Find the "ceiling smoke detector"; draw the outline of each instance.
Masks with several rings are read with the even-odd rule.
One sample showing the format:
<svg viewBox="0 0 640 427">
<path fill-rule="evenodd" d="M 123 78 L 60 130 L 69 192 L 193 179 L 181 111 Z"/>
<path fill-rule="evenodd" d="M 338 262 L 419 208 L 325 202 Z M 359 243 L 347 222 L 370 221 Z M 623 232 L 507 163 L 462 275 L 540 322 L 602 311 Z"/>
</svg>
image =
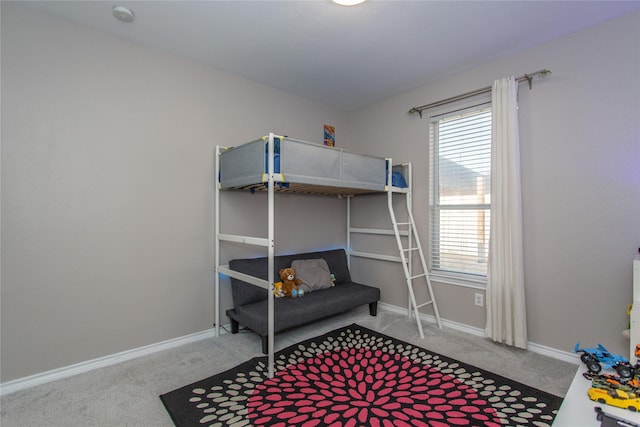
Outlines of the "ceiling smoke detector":
<svg viewBox="0 0 640 427">
<path fill-rule="evenodd" d="M 134 19 L 134 13 L 129 9 L 125 7 L 121 6 L 114 6 L 113 9 L 113 14 L 115 18 L 123 22 L 132 22 Z"/>
</svg>

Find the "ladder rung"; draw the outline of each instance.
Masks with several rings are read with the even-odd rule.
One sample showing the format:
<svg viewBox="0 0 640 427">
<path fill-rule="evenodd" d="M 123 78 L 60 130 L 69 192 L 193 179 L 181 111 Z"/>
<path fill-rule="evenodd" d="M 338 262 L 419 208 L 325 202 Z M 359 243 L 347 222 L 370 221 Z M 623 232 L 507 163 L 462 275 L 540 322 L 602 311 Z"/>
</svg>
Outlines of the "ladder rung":
<svg viewBox="0 0 640 427">
<path fill-rule="evenodd" d="M 413 223 L 409 222 L 397 222 L 395 223 L 396 227 L 398 225 L 410 225 Z"/>
<path fill-rule="evenodd" d="M 426 277 L 426 275 L 424 272 L 423 274 L 415 275 L 416 276 L 411 276 L 410 279 L 411 280 L 422 277 Z"/>
<path fill-rule="evenodd" d="M 420 308 L 433 303 L 433 301 L 430 301 L 417 305 L 417 308 Z"/>
<path fill-rule="evenodd" d="M 402 251 L 407 252 L 412 251 L 419 250 L 418 246 L 413 248 L 403 248 Z"/>
</svg>

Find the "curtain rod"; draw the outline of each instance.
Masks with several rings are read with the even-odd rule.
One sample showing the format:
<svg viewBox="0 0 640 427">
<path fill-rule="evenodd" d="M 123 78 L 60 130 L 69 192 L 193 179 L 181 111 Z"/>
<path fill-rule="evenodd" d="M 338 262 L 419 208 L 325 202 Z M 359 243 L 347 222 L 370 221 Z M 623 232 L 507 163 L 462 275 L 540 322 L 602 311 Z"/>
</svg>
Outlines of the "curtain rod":
<svg viewBox="0 0 640 427">
<path fill-rule="evenodd" d="M 488 86 L 483 88 L 445 99 L 418 107 L 414 107 L 409 110 L 408 114 L 413 114 L 418 113 L 422 119 L 422 112 L 427 109 L 443 105 L 475 96 L 486 93 L 491 92 L 493 86 Z M 543 69 L 532 73 L 525 74 L 516 79 L 517 83 L 527 81 L 530 89 L 532 88 L 532 83 L 533 77 L 545 77 L 552 73 L 547 69 Z"/>
</svg>

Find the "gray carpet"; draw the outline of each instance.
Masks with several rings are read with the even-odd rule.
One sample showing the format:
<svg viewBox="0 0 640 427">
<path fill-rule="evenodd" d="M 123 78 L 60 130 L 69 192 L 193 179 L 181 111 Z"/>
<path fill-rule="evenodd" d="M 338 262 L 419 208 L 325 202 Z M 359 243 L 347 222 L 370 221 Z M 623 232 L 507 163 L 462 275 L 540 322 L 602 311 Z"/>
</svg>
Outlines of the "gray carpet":
<svg viewBox="0 0 640 427">
<path fill-rule="evenodd" d="M 70 426 L 148 426 L 169 427 L 173 425 L 158 396 L 167 392 L 233 367 L 241 362 L 262 354 L 260 340 L 256 334 L 247 332 L 234 335 L 228 334 L 190 344 L 10 394 L 1 398 L 1 427 Z M 578 366 L 549 358 L 538 354 L 493 343 L 489 340 L 446 328 L 440 331 L 432 325 L 424 324 L 425 340 L 420 339 L 415 322 L 402 315 L 380 310 L 377 317 L 369 317 L 367 306 L 357 310 L 281 334 L 276 337 L 276 351 L 305 339 L 354 323 L 420 346 L 557 395 L 564 397 Z"/>
</svg>

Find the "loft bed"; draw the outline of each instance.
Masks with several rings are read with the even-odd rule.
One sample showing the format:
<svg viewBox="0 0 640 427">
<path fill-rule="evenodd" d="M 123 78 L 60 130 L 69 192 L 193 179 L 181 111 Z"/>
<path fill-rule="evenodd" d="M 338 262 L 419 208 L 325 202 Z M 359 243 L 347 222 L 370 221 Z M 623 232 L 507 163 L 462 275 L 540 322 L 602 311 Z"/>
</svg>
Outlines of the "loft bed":
<svg viewBox="0 0 640 427">
<path fill-rule="evenodd" d="M 403 193 L 407 195 L 407 208 L 410 212 L 411 164 L 393 166 L 391 159 L 351 153 L 341 149 L 312 143 L 270 133 L 265 137 L 231 148 L 216 146 L 215 173 L 216 181 L 214 198 L 215 208 L 214 240 L 215 284 L 215 335 L 219 336 L 220 320 L 220 295 L 219 284 L 220 273 L 269 290 L 268 295 L 268 377 L 274 376 L 274 302 L 273 289 L 275 245 L 275 208 L 274 193 L 291 193 L 347 196 L 347 260 L 351 255 L 361 257 L 404 263 L 405 277 L 410 277 L 411 263 L 401 252 L 400 257 L 352 251 L 350 245 L 350 233 L 380 234 L 406 236 L 410 242 L 413 234 L 409 231 L 398 231 L 392 206 L 392 193 Z M 226 234 L 220 232 L 220 191 L 268 192 L 267 238 Z M 355 228 L 350 226 L 350 202 L 353 195 L 387 193 L 388 204 L 395 231 Z M 227 265 L 220 265 L 220 243 L 224 241 L 266 247 L 268 254 L 268 281 L 232 270 Z M 413 305 L 421 336 L 422 330 L 414 299 Z M 439 328 L 441 322 L 433 299 L 434 309 Z M 414 298 L 412 287 L 409 287 L 410 298 Z"/>
</svg>

